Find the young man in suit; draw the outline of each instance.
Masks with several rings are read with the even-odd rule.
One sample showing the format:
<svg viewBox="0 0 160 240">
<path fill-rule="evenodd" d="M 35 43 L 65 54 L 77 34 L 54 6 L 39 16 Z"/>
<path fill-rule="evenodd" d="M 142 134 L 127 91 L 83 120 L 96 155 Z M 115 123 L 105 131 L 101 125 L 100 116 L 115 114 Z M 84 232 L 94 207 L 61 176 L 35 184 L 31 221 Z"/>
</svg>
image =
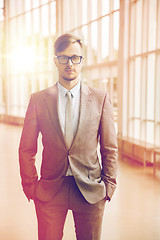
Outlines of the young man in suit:
<svg viewBox="0 0 160 240">
<path fill-rule="evenodd" d="M 106 201 L 110 201 L 116 187 L 117 157 L 117 141 L 111 105 L 106 93 L 104 92 L 87 86 L 81 82 L 79 76 L 84 59 L 82 55 L 82 43 L 80 39 L 70 34 L 64 34 L 57 39 L 54 45 L 55 51 L 55 63 L 58 70 L 59 76 L 58 82 L 53 86 L 47 89 L 32 94 L 26 114 L 19 149 L 19 159 L 23 190 L 29 200 L 34 200 L 38 222 L 38 230 L 39 240 L 58 240 L 62 239 L 65 220 L 68 209 L 72 210 L 75 226 L 76 236 L 78 240 L 99 240 L 101 235 L 101 230 L 103 214 Z M 40 132 L 42 136 L 43 149 L 40 179 L 38 176 L 35 164 L 35 158 L 37 151 L 37 140 Z M 97 149 L 98 141 L 100 145 L 101 161 L 97 154 Z"/>
</svg>

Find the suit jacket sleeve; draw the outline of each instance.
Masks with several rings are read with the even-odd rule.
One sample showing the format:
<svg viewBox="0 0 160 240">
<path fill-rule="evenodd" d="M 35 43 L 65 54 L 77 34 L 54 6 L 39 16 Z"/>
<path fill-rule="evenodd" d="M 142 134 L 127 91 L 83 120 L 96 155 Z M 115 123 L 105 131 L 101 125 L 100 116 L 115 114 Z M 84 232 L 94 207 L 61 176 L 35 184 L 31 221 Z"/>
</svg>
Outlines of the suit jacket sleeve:
<svg viewBox="0 0 160 240">
<path fill-rule="evenodd" d="M 116 186 L 117 165 L 117 138 L 114 123 L 113 114 L 111 104 L 109 99 L 107 95 L 105 97 L 102 113 L 100 125 L 100 149 L 102 161 L 102 178 L 105 183 L 106 187 L 106 193 L 110 200 L 115 190 Z"/>
<path fill-rule="evenodd" d="M 31 96 L 31 97 L 26 114 L 20 142 L 19 149 L 19 156 L 20 172 L 22 180 L 22 184 L 24 192 L 28 199 L 33 199 L 34 197 L 34 192 L 35 184 L 38 179 L 38 176 L 37 171 L 35 165 L 35 156 L 37 152 L 37 142 L 39 131 L 35 105 L 33 96 Z"/>
</svg>

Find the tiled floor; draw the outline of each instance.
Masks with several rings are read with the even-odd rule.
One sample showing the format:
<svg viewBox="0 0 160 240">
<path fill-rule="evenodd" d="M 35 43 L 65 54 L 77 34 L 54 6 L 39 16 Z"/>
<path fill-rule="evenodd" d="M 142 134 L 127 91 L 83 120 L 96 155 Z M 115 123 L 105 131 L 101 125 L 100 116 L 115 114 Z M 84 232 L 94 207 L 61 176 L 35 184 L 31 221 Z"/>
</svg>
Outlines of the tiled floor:
<svg viewBox="0 0 160 240">
<path fill-rule="evenodd" d="M 152 168 L 145 168 L 138 166 L 132 166 L 123 162 L 119 162 L 118 186 L 111 203 L 107 203 L 104 216 L 102 235 L 102 240 L 160 240 L 160 180 L 159 176 L 153 178 Z M 18 159 L 18 148 L 21 131 L 21 127 L 0 124 L 0 240 L 37 240 L 37 225 L 33 202 L 29 203 L 23 194 L 20 182 Z M 74 227 L 72 216 L 69 211 L 65 225 L 64 236 L 63 240 L 75 240 Z M 40 152 L 37 156 L 40 157 Z"/>
</svg>

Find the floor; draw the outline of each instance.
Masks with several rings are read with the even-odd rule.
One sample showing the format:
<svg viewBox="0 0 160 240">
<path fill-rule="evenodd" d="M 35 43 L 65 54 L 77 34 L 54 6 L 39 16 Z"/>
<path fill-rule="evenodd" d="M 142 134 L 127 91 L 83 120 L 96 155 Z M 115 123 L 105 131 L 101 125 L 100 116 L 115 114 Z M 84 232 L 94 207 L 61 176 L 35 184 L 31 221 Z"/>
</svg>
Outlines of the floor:
<svg viewBox="0 0 160 240">
<path fill-rule="evenodd" d="M 153 172 L 151 167 L 144 168 L 138 165 L 132 165 L 123 161 L 119 161 L 118 187 L 111 202 L 106 204 L 102 233 L 102 240 L 160 240 L 160 183 L 159 170 L 156 177 L 153 176 Z M 37 225 L 33 202 L 29 203 L 23 194 L 20 182 L 18 159 L 18 148 L 21 131 L 21 127 L 8 125 L 0 124 L 0 240 L 37 240 Z M 70 211 L 67 217 L 64 232 L 64 236 L 63 240 L 75 240 L 74 225 L 71 213 Z M 41 150 L 38 155 L 40 158 Z M 36 167 L 40 167 L 38 163 Z"/>
</svg>

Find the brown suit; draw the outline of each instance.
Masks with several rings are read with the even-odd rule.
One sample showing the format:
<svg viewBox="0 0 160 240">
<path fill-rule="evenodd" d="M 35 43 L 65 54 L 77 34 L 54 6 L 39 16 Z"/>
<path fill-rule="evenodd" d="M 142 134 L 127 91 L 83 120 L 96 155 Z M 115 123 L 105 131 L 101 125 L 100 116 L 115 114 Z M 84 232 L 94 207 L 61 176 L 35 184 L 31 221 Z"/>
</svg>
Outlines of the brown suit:
<svg viewBox="0 0 160 240">
<path fill-rule="evenodd" d="M 111 105 L 106 93 L 102 91 L 91 88 L 81 83 L 80 115 L 78 127 L 76 135 L 69 150 L 67 149 L 62 131 L 59 123 L 57 105 L 57 85 L 55 84 L 54 86 L 36 93 L 32 94 L 26 115 L 19 150 L 20 172 L 21 173 L 23 189 L 28 199 L 34 199 L 35 197 L 45 202 L 51 200 L 63 183 L 67 170 L 69 161 L 77 185 L 83 195 L 88 202 L 93 204 L 101 200 L 107 195 L 111 199 L 112 196 L 116 187 L 117 155 L 117 141 L 112 114 Z M 43 151 L 41 170 L 41 177 L 39 181 L 35 166 L 35 156 L 37 152 L 37 139 L 40 132 L 42 133 Z M 100 164 L 97 154 L 97 143 L 100 138 L 100 145 L 102 168 Z"/>
</svg>

